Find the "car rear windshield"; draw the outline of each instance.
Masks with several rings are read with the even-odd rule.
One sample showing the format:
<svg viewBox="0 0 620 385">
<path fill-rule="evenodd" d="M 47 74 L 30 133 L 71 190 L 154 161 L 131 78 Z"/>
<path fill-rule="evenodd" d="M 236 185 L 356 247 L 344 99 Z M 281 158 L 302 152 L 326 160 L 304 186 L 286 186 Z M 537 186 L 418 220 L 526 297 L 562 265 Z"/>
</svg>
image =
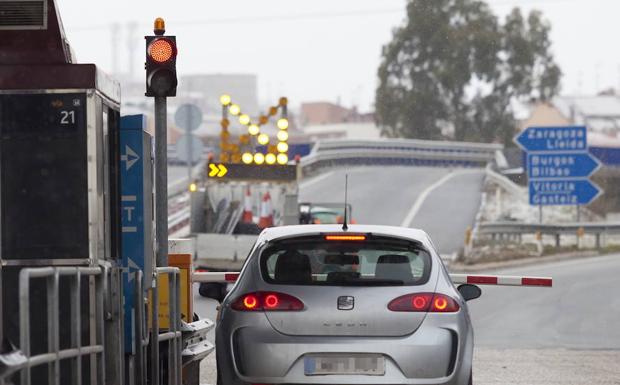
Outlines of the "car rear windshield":
<svg viewBox="0 0 620 385">
<path fill-rule="evenodd" d="M 328 241 L 325 236 L 288 239 L 268 244 L 261 254 L 260 259 L 262 275 L 265 281 L 273 284 L 339 286 L 389 286 L 418 285 L 426 283 L 430 272 L 431 260 L 429 253 L 420 243 L 396 238 L 365 236 L 364 241 Z"/>
</svg>

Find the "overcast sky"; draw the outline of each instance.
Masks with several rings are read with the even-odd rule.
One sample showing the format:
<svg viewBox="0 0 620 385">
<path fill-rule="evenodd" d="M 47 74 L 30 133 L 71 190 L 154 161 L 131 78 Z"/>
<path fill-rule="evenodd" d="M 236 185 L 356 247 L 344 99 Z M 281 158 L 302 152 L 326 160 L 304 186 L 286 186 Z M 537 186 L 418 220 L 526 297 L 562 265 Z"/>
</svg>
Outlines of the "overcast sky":
<svg viewBox="0 0 620 385">
<path fill-rule="evenodd" d="M 372 108 L 381 48 L 391 37 L 392 28 L 403 22 L 405 15 L 405 0 L 160 0 L 57 0 L 67 34 L 80 63 L 94 62 L 110 73 L 115 67 L 126 74 L 129 68 L 129 23 L 136 23 L 133 65 L 135 75 L 143 77 L 144 46 L 143 35 L 151 33 L 153 19 L 158 16 L 166 18 L 168 33 L 176 35 L 179 48 L 178 69 L 181 74 L 212 73 L 254 73 L 258 75 L 260 103 L 272 103 L 281 95 L 287 95 L 295 106 L 304 101 L 339 100 L 346 106 L 357 105 L 364 111 Z M 488 0 L 495 12 L 502 17 L 516 5 L 528 10 L 534 8 L 541 9 L 553 25 L 552 36 L 554 53 L 564 73 L 563 94 L 591 94 L 601 89 L 620 86 L 620 47 L 617 42 L 620 32 L 620 0 Z M 112 55 L 113 29 L 119 46 L 116 66 Z"/>
</svg>

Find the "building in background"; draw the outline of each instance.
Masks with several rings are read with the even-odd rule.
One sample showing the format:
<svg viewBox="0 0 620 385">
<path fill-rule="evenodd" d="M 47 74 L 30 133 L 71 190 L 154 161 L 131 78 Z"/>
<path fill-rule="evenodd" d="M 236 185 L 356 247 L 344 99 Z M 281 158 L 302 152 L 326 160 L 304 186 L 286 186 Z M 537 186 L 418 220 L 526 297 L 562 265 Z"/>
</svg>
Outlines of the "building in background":
<svg viewBox="0 0 620 385">
<path fill-rule="evenodd" d="M 359 113 L 356 107 L 348 108 L 329 102 L 310 102 L 301 104 L 300 119 L 301 126 L 309 126 L 324 125 L 346 123 L 374 122 L 374 113 Z"/>
<path fill-rule="evenodd" d="M 540 103 L 529 106 L 529 113 L 520 123 L 521 130 L 531 126 L 568 125 L 585 125 L 592 137 L 620 138 L 620 97 L 612 92 L 608 92 L 593 96 L 563 96 L 554 98 L 550 103 Z"/>
</svg>

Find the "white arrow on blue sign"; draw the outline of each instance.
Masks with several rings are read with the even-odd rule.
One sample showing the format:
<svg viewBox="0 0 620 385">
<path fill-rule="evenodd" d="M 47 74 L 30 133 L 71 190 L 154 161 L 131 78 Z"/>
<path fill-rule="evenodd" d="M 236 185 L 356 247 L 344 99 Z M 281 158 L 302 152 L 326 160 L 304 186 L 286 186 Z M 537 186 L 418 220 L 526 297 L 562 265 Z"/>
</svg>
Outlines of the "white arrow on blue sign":
<svg viewBox="0 0 620 385">
<path fill-rule="evenodd" d="M 566 126 L 564 127 L 529 127 L 516 137 L 515 141 L 524 151 L 547 151 L 552 152 L 587 151 L 587 134 L 586 127 L 582 126 Z"/>
<path fill-rule="evenodd" d="M 528 153 L 527 158 L 528 174 L 530 178 L 545 179 L 560 179 L 588 177 L 596 171 L 602 165 L 593 155 L 585 153 Z"/>
<path fill-rule="evenodd" d="M 530 205 L 585 205 L 596 199 L 601 192 L 601 190 L 598 186 L 587 179 L 580 179 L 576 180 L 533 180 L 529 181 Z"/>
</svg>

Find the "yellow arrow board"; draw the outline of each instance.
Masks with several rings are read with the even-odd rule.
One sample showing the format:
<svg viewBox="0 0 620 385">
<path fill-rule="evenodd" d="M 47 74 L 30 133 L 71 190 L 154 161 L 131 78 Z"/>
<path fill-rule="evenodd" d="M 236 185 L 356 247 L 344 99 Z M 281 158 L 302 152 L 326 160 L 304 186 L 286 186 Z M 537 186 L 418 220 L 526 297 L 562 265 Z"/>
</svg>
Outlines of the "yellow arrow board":
<svg viewBox="0 0 620 385">
<path fill-rule="evenodd" d="M 266 165 L 223 163 L 209 163 L 209 177 L 224 182 L 233 180 L 242 181 L 266 181 L 284 183 L 288 183 L 297 180 L 297 165 Z"/>
<path fill-rule="evenodd" d="M 218 164 L 210 163 L 209 166 L 209 177 L 215 177 L 220 178 L 224 177 L 227 173 L 228 171 L 227 167 L 223 164 Z"/>
</svg>

